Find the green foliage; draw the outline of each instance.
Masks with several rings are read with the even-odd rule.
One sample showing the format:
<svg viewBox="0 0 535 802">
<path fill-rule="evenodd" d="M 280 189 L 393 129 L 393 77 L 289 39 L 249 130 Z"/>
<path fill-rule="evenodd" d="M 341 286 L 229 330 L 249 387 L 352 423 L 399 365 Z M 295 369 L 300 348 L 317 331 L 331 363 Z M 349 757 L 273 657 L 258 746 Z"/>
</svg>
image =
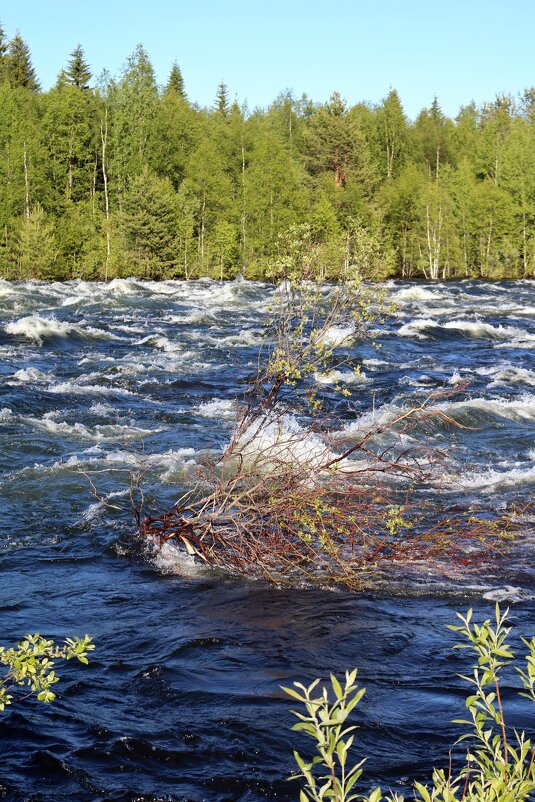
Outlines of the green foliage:
<svg viewBox="0 0 535 802">
<path fill-rule="evenodd" d="M 38 633 L 32 635 L 28 635 L 14 647 L 8 648 L 0 645 L 0 666 L 4 666 L 4 672 L 0 674 L 0 712 L 19 698 L 25 698 L 30 695 L 35 695 L 39 701 L 49 703 L 57 697 L 52 688 L 60 679 L 55 670 L 56 662 L 75 659 L 84 664 L 88 664 L 88 654 L 95 648 L 90 637 L 86 635 L 82 638 L 66 638 L 61 645 L 55 644 L 53 640 L 46 639 Z"/>
<path fill-rule="evenodd" d="M 328 689 L 324 686 L 316 697 L 312 695 L 320 681 L 317 680 L 307 687 L 299 683 L 294 683 L 294 688 L 282 688 L 286 693 L 294 699 L 303 704 L 306 710 L 306 715 L 293 711 L 300 721 L 291 728 L 310 737 L 315 743 L 317 754 L 311 761 L 307 761 L 295 750 L 294 756 L 300 772 L 291 779 L 304 778 L 305 786 L 300 795 L 300 802 L 330 800 L 338 802 L 350 802 L 360 796 L 350 792 L 362 773 L 363 759 L 348 770 L 347 763 L 348 755 L 353 743 L 356 726 L 347 726 L 348 716 L 360 701 L 365 692 L 364 688 L 359 689 L 356 681 L 357 670 L 346 672 L 343 686 L 333 674 L 330 680 L 335 699 L 331 704 Z"/>
<path fill-rule="evenodd" d="M 123 214 L 130 188 L 147 169 L 153 178 L 170 182 L 177 212 L 174 224 L 175 256 L 164 255 L 148 273 L 162 277 L 214 275 L 228 279 L 239 271 L 250 277 L 277 280 L 285 272 L 273 265 L 284 256 L 282 248 L 296 226 L 310 227 L 313 233 L 317 279 L 339 280 L 350 264 L 373 281 L 391 276 L 439 278 L 480 277 L 489 279 L 532 277 L 535 273 L 535 90 L 529 88 L 519 100 L 502 95 L 478 108 L 473 104 L 461 108 L 455 121 L 444 115 L 436 98 L 411 123 L 394 88 L 377 106 L 361 103 L 350 107 L 336 91 L 324 104 L 282 93 L 268 109 L 250 112 L 229 100 L 229 87 L 221 81 L 212 109 L 201 109 L 187 99 L 180 67 L 173 63 L 166 86 L 160 91 L 148 53 L 139 44 L 116 80 L 105 73 L 93 88 L 91 71 L 80 44 L 73 51 L 54 88 L 41 93 L 28 47 L 18 32 L 10 41 L 0 26 L 0 224 L 3 230 L 0 276 L 15 277 L 19 220 L 39 203 L 53 224 L 59 245 L 51 277 L 70 278 L 85 273 L 106 278 L 129 272 L 129 256 L 123 251 L 126 232 Z M 78 226 L 84 241 L 73 242 L 72 204 L 89 217 Z M 145 275 L 138 258 L 131 269 Z"/>
<path fill-rule="evenodd" d="M 57 274 L 55 267 L 57 252 L 53 228 L 41 206 L 37 204 L 30 212 L 29 216 L 23 218 L 20 225 L 18 244 L 19 268 L 18 278 L 31 279 L 54 279 Z"/>
<path fill-rule="evenodd" d="M 477 659 L 471 675 L 462 677 L 473 688 L 465 703 L 470 718 L 457 721 L 468 729 L 457 742 L 469 742 L 465 765 L 457 772 L 434 769 L 430 786 L 414 781 L 414 798 L 423 802 L 522 802 L 532 796 L 535 790 L 535 747 L 526 734 L 508 726 L 502 701 L 502 674 L 513 662 L 515 655 L 509 642 L 510 628 L 505 624 L 509 610 L 502 613 L 497 603 L 494 623 L 490 619 L 479 625 L 472 622 L 472 609 L 464 616 L 457 613 L 461 625 L 449 625 L 450 629 L 462 635 L 464 640 L 453 648 L 471 650 Z M 323 800 L 374 802 L 403 802 L 403 797 L 396 793 L 383 794 L 379 787 L 366 796 L 356 792 L 354 786 L 362 774 L 363 758 L 348 770 L 348 756 L 354 740 L 355 725 L 348 725 L 348 716 L 364 695 L 365 689 L 358 689 L 356 670 L 346 673 L 343 685 L 331 674 L 331 689 L 326 686 L 318 688 L 319 679 L 307 687 L 295 682 L 293 688 L 282 688 L 290 697 L 304 705 L 306 714 L 293 711 L 300 721 L 292 729 L 302 732 L 314 741 L 316 754 L 311 761 L 294 752 L 299 771 L 292 779 L 301 779 L 305 783 L 300 793 L 300 802 L 319 802 Z M 527 652 L 523 665 L 514 667 L 522 685 L 520 695 L 535 701 L 535 638 L 521 640 Z M 402 517 L 392 525 L 403 525 Z"/>
</svg>

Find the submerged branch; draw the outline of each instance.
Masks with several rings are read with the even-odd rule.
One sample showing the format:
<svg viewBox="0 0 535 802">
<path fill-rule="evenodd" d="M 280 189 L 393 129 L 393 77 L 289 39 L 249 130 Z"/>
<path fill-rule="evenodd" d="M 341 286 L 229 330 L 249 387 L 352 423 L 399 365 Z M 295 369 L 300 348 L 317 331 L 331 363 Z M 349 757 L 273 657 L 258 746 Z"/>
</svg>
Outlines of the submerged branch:
<svg viewBox="0 0 535 802">
<path fill-rule="evenodd" d="M 138 519 L 139 533 L 157 548 L 170 540 L 207 565 L 281 584 L 303 581 L 355 589 L 381 567 L 401 562 L 449 560 L 466 564 L 503 551 L 505 521 L 462 515 L 437 518 L 435 509 L 412 500 L 410 485 L 427 483 L 434 475 L 436 458 L 432 452 L 407 443 L 408 435 L 424 422 L 468 429 L 435 405 L 437 394 L 360 434 L 353 444 L 331 405 L 319 396 L 313 377 L 348 359 L 347 347 L 353 336 L 364 337 L 371 322 L 384 312 L 370 313 L 373 298 L 357 282 L 328 293 L 305 282 L 281 292 L 264 364 L 246 390 L 232 437 L 223 454 L 206 465 L 202 482 L 180 497 L 170 512 Z"/>
</svg>

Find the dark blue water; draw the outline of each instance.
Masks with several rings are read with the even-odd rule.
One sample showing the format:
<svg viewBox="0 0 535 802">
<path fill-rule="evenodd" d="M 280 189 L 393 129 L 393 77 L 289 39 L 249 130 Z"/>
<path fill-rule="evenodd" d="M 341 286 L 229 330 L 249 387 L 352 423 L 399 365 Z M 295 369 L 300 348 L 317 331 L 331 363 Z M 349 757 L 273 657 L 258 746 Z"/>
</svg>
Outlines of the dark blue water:
<svg viewBox="0 0 535 802">
<path fill-rule="evenodd" d="M 511 604 L 515 630 L 530 636 L 535 629 L 535 586 L 531 533 L 533 510 L 518 515 L 523 537 L 504 561 L 482 571 L 454 567 L 439 576 L 418 565 L 358 595 L 312 589 L 278 589 L 201 570 L 170 554 L 147 560 L 132 539 L 132 521 L 94 499 L 80 470 L 88 471 L 111 504 L 125 501 L 127 471 L 143 467 L 148 504 L 164 510 L 187 487 L 204 455 L 228 442 L 242 383 L 253 370 L 271 289 L 246 282 L 149 283 L 116 281 L 107 286 L 81 283 L 0 285 L 0 573 L 1 643 L 11 643 L 31 629 L 56 637 L 90 632 L 98 646 L 89 667 L 67 666 L 55 705 L 24 702 L 0 718 L 0 798 L 11 800 L 229 800 L 296 799 L 299 791 L 284 778 L 293 770 L 291 748 L 304 748 L 299 735 L 290 732 L 291 716 L 279 686 L 358 666 L 367 693 L 359 709 L 358 756 L 369 755 L 365 783 L 401 788 L 411 776 L 428 776 L 432 765 L 446 765 L 449 748 L 460 732 L 450 721 L 463 712 L 465 690 L 455 673 L 466 668 L 467 655 L 450 651 L 454 638 L 445 628 L 457 612 L 473 605 L 479 615 L 491 615 L 495 598 Z M 380 350 L 367 343 L 355 344 L 350 355 L 365 374 L 345 415 L 349 432 L 362 414 L 375 423 L 442 387 L 468 381 L 468 391 L 437 403 L 471 429 L 450 431 L 435 425 L 425 436 L 446 454 L 449 483 L 428 489 L 436 503 L 499 510 L 531 501 L 535 475 L 535 291 L 532 283 L 486 284 L 465 282 L 446 285 L 389 285 L 389 292 L 399 303 L 398 315 L 376 334 Z M 510 700 L 513 724 L 535 726 L 528 702 Z"/>
</svg>

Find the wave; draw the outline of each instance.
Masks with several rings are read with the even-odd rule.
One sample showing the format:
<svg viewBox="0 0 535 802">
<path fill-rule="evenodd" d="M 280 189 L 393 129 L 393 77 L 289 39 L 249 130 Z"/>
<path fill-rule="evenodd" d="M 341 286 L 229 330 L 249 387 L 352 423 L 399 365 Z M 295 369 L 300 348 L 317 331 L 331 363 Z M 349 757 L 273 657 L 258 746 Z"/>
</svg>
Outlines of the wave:
<svg viewBox="0 0 535 802">
<path fill-rule="evenodd" d="M 478 413 L 487 416 L 497 416 L 520 422 L 535 420 L 535 395 L 525 395 L 515 399 L 489 399 L 481 397 L 452 402 L 437 403 L 433 408 L 441 410 L 454 417 L 458 413 Z"/>
<path fill-rule="evenodd" d="M 88 385 L 77 383 L 76 380 L 67 381 L 49 385 L 46 389 L 49 393 L 59 394 L 90 395 L 94 394 L 101 395 L 118 395 L 135 396 L 135 393 L 124 388 L 103 386 L 104 385 Z"/>
<path fill-rule="evenodd" d="M 61 337 L 68 337 L 74 335 L 84 338 L 89 337 L 112 340 L 117 338 L 109 332 L 88 326 L 81 326 L 57 320 L 55 317 L 45 317 L 37 315 L 23 317 L 9 323 L 4 327 L 5 332 L 12 335 L 23 337 L 41 345 L 46 338 Z"/>
<path fill-rule="evenodd" d="M 496 491 L 514 488 L 518 486 L 529 484 L 535 484 L 535 465 L 527 468 L 515 468 L 505 471 L 492 470 L 487 469 L 481 472 L 467 472 L 462 475 L 461 480 L 463 488 L 474 490 Z"/>
<path fill-rule="evenodd" d="M 362 361 L 364 365 L 369 366 L 373 368 L 375 367 L 388 366 L 390 363 L 384 360 L 379 359 L 375 358 L 364 358 Z"/>
<path fill-rule="evenodd" d="M 484 599 L 501 603 L 506 602 L 510 602 L 515 603 L 532 600 L 534 596 L 530 591 L 525 588 L 510 586 L 506 586 L 492 589 L 485 592 L 482 595 Z"/>
<path fill-rule="evenodd" d="M 526 384 L 531 386 L 535 386 L 535 371 L 527 368 L 522 368 L 516 367 L 510 364 L 506 364 L 495 367 L 475 369 L 477 374 L 483 376 L 488 376 L 492 378 L 489 388 L 500 386 L 507 386 L 513 384 Z"/>
<path fill-rule="evenodd" d="M 409 287 L 404 288 L 396 292 L 393 297 L 395 301 L 428 301 L 443 300 L 441 296 L 430 290 L 420 286 Z"/>
<path fill-rule="evenodd" d="M 142 452 L 127 450 L 104 451 L 101 445 L 96 444 L 80 453 L 71 455 L 66 459 L 60 459 L 50 463 L 38 463 L 21 469 L 5 475 L 6 479 L 16 480 L 24 476 L 45 476 L 68 473 L 82 469 L 88 471 L 96 469 L 103 471 L 110 470 L 124 470 L 126 478 L 130 470 L 142 468 L 147 471 L 157 474 L 159 480 L 168 483 L 172 483 L 189 479 L 192 472 L 197 469 L 199 464 L 196 458 L 199 452 L 192 448 L 171 449 L 166 452 L 148 455 Z"/>
<path fill-rule="evenodd" d="M 397 332 L 398 336 L 405 337 L 413 337 L 424 339 L 431 333 L 436 334 L 442 331 L 448 331 L 457 332 L 468 337 L 516 342 L 535 341 L 535 335 L 519 328 L 508 326 L 496 326 L 480 321 L 473 321 L 461 319 L 440 323 L 430 318 L 414 319 L 401 327 Z"/>
<path fill-rule="evenodd" d="M 0 278 L 0 298 L 4 298 L 15 294 L 14 287 L 8 282 Z"/>
<path fill-rule="evenodd" d="M 240 348 L 241 347 L 254 347 L 260 345 L 263 339 L 263 332 L 259 330 L 249 329 L 243 329 L 237 334 L 218 337 L 211 336 L 205 337 L 199 336 L 199 340 L 201 338 L 216 347 L 223 347 L 228 346 Z"/>
<path fill-rule="evenodd" d="M 135 426 L 116 424 L 103 424 L 89 427 L 79 422 L 70 424 L 65 421 L 58 421 L 53 419 L 62 413 L 56 412 L 45 413 L 42 418 L 28 417 L 21 417 L 20 422 L 28 424 L 34 428 L 40 429 L 55 435 L 67 436 L 90 440 L 97 442 L 119 440 L 128 440 L 145 437 L 163 431 L 163 429 L 147 429 Z"/>
<path fill-rule="evenodd" d="M 369 432 L 385 428 L 406 411 L 404 408 L 394 403 L 388 403 L 363 413 L 359 415 L 355 420 L 345 424 L 339 432 L 334 437 L 343 439 L 349 437 L 358 439 Z"/>
<path fill-rule="evenodd" d="M 171 341 L 163 335 L 151 334 L 133 343 L 137 346 L 142 345 L 149 345 L 154 348 L 161 350 L 167 353 L 174 353 L 183 350 L 183 344 Z"/>
</svg>

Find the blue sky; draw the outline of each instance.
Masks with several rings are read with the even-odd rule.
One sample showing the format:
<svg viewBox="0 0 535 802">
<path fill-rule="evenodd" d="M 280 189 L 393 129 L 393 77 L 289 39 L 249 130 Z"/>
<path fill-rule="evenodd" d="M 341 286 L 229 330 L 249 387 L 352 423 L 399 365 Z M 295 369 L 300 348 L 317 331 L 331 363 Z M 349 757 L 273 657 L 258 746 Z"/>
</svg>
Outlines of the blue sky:
<svg viewBox="0 0 535 802">
<path fill-rule="evenodd" d="M 212 105 L 218 82 L 225 80 L 232 96 L 251 107 L 268 105 L 279 92 L 288 88 L 322 102 L 336 89 L 351 103 L 362 101 L 379 102 L 392 87 L 398 90 L 407 113 L 412 118 L 437 95 L 444 111 L 453 117 L 463 103 L 491 100 L 498 93 L 518 93 L 535 83 L 535 49 L 532 42 L 535 25 L 535 0 L 329 0 L 273 0 L 261 2 L 241 0 L 202 0 L 185 2 L 168 0 L 27 0 L 4 0 L 0 6 L 0 19 L 9 37 L 18 29 L 31 48 L 34 65 L 44 89 L 50 86 L 76 44 L 81 43 L 96 75 L 105 67 L 115 75 L 138 42 L 143 43 L 150 54 L 159 81 L 164 83 L 175 58 L 181 67 L 189 97 L 201 105 Z"/>
</svg>

